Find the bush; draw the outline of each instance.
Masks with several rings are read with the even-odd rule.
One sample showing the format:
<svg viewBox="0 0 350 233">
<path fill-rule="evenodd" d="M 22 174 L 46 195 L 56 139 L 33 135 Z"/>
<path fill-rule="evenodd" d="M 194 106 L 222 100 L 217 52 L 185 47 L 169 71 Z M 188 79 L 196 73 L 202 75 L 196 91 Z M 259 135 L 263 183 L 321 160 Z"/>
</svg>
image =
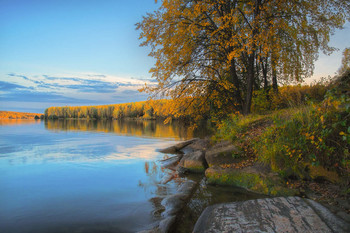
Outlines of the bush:
<svg viewBox="0 0 350 233">
<path fill-rule="evenodd" d="M 240 114 L 233 114 L 229 116 L 229 117 L 217 124 L 217 129 L 216 134 L 214 139 L 219 140 L 228 140 L 230 141 L 241 140 L 241 138 L 237 138 L 243 133 L 247 131 L 254 126 L 255 123 L 264 121 L 268 121 L 270 118 L 270 116 L 266 116 L 253 114 L 246 116 L 244 116 Z"/>
<path fill-rule="evenodd" d="M 349 97 L 343 96 L 340 98 L 336 98 L 329 93 L 327 97 L 321 104 L 315 104 L 302 108 L 296 112 L 291 114 L 290 118 L 276 116 L 274 120 L 274 125 L 266 130 L 258 139 L 253 146 L 259 160 L 271 165 L 272 169 L 283 174 L 290 168 L 293 174 L 302 178 L 305 177 L 308 166 L 312 165 L 325 167 L 325 168 L 342 172 L 349 168 L 350 118 Z"/>
<path fill-rule="evenodd" d="M 279 88 L 279 92 L 275 93 L 272 88 L 268 91 L 263 89 L 254 92 L 252 103 L 252 112 L 257 113 L 263 113 L 269 110 L 275 110 L 299 106 L 307 104 L 311 102 L 319 102 L 323 100 L 325 95 L 327 91 L 327 86 L 322 82 L 311 85 L 307 85 L 301 86 L 302 85 L 292 86 L 284 86 Z"/>
</svg>

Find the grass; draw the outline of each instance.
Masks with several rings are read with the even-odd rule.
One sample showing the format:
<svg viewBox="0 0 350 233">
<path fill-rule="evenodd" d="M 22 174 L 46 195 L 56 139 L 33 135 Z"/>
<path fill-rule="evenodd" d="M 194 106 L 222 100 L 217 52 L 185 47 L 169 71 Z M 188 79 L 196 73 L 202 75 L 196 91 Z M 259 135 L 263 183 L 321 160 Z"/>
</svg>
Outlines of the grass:
<svg viewBox="0 0 350 233">
<path fill-rule="evenodd" d="M 269 165 L 272 169 L 284 177 L 297 177 L 300 179 L 310 179 L 310 169 L 319 166 L 328 170 L 336 172 L 348 178 L 350 169 L 350 157 L 349 153 L 350 137 L 350 116 L 349 97 L 345 95 L 336 95 L 330 91 L 322 102 L 315 104 L 309 104 L 291 108 L 273 111 L 266 114 L 253 114 L 248 116 L 236 115 L 232 115 L 220 123 L 214 139 L 219 140 L 223 139 L 232 141 L 237 145 L 241 146 L 247 155 L 254 155 L 257 160 Z"/>
</svg>

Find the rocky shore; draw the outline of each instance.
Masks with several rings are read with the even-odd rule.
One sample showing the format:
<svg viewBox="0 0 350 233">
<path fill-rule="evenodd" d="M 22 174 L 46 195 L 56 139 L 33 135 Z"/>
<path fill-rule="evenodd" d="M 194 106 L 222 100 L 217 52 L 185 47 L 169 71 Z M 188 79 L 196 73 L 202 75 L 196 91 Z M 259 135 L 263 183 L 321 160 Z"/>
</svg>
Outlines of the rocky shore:
<svg viewBox="0 0 350 233">
<path fill-rule="evenodd" d="M 349 232 L 349 214 L 334 207 L 330 208 L 335 215 L 321 205 L 307 198 L 293 197 L 294 196 L 304 196 L 299 188 L 291 188 L 278 174 L 273 172 L 269 167 L 242 156 L 242 151 L 231 143 L 226 141 L 211 145 L 209 140 L 195 138 L 158 151 L 164 153 L 175 154 L 175 156 L 161 162 L 163 167 L 168 168 L 174 172 L 163 179 L 162 183 L 167 183 L 175 177 L 182 176 L 193 173 L 201 173 L 205 175 L 207 184 L 237 186 L 253 192 L 270 196 L 285 196 L 287 199 L 262 199 L 256 202 L 254 208 L 249 207 L 253 202 L 247 201 L 240 203 L 224 203 L 220 206 L 208 207 L 202 214 L 196 225 L 194 232 L 217 232 L 246 231 L 279 232 L 278 227 L 282 227 L 286 224 L 291 227 L 291 232 L 320 232 L 306 226 L 316 224 L 326 232 Z M 192 180 L 187 180 L 178 188 L 178 193 L 165 198 L 161 202 L 165 209 L 162 215 L 164 219 L 155 228 L 142 233 L 161 232 L 171 232 L 171 228 L 185 205 L 190 199 L 198 184 Z M 244 216 L 237 216 L 237 211 L 242 208 L 248 210 L 244 212 Z M 294 220 L 302 215 L 304 210 L 310 217 Z M 241 221 L 249 223 L 241 226 Z M 257 211 L 261 214 L 255 217 Z M 314 199 L 311 192 L 309 197 Z M 211 229 L 209 225 L 216 226 Z M 279 208 L 283 209 L 283 214 Z M 328 225 L 333 224 L 333 228 Z M 268 224 L 264 226 L 263 222 Z"/>
</svg>

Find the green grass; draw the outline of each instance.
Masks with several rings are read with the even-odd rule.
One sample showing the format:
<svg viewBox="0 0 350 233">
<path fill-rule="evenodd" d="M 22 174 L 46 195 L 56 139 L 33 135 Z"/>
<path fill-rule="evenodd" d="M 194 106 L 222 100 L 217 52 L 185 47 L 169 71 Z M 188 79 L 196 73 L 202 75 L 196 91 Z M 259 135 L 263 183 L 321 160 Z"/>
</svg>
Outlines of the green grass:
<svg viewBox="0 0 350 233">
<path fill-rule="evenodd" d="M 322 166 L 328 170 L 332 170 L 344 175 L 348 175 L 350 163 L 349 149 L 350 139 L 350 116 L 349 97 L 345 96 L 335 97 L 330 93 L 323 102 L 317 104 L 313 104 L 275 111 L 264 115 L 253 115 L 245 116 L 239 115 L 231 116 L 219 124 L 218 130 L 215 139 L 221 139 L 230 140 L 234 142 L 240 142 L 245 141 L 253 150 L 257 160 L 269 165 L 275 171 L 286 177 L 291 176 L 295 176 L 301 178 L 310 178 L 309 174 L 310 166 Z M 260 127 L 260 133 L 256 135 L 252 132 Z"/>
</svg>

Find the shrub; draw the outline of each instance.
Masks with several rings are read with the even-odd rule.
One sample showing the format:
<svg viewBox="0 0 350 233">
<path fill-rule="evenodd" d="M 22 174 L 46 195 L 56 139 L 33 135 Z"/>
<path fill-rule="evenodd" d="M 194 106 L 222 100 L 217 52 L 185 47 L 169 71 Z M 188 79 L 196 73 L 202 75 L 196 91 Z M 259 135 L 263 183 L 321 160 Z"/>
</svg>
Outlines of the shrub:
<svg viewBox="0 0 350 233">
<path fill-rule="evenodd" d="M 328 169 L 344 172 L 349 166 L 350 122 L 350 109 L 348 105 L 343 105 L 349 103 L 349 97 L 344 96 L 340 98 L 336 98 L 329 93 L 327 97 L 321 104 L 315 104 L 302 108 L 298 111 L 292 114 L 289 119 L 282 117 L 275 117 L 273 126 L 268 128 L 259 138 L 253 146 L 259 160 L 271 165 L 272 169 L 283 174 L 290 168 L 293 174 L 303 178 L 306 174 L 307 169 L 309 165 L 322 166 Z"/>
<path fill-rule="evenodd" d="M 268 91 L 262 89 L 254 92 L 252 103 L 252 112 L 257 113 L 263 113 L 269 110 L 273 110 L 282 109 L 290 107 L 295 107 L 307 104 L 311 102 L 319 102 L 323 100 L 327 90 L 327 86 L 323 82 L 319 82 L 311 85 L 307 85 L 287 86 L 280 87 L 278 93 L 276 93 L 271 89 Z"/>
</svg>

